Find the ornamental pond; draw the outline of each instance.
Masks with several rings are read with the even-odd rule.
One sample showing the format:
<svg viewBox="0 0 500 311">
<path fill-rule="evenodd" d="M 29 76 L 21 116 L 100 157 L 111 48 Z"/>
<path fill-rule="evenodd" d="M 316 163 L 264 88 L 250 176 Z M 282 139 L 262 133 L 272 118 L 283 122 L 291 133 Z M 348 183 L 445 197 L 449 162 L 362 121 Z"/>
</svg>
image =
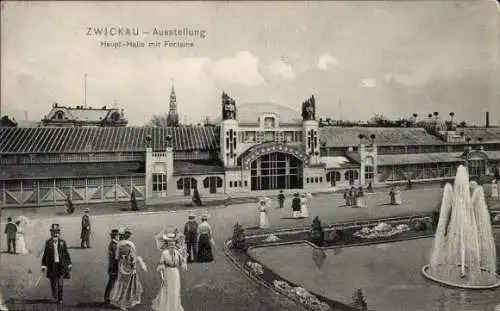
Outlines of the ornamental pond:
<svg viewBox="0 0 500 311">
<path fill-rule="evenodd" d="M 370 310 L 379 311 L 487 311 L 500 311 L 500 290 L 469 290 L 450 288 L 431 282 L 422 276 L 421 271 L 422 266 L 428 263 L 433 241 L 432 237 L 405 241 L 325 250 L 326 256 L 323 266 L 319 269 L 313 260 L 313 248 L 305 243 L 252 249 L 248 252 L 255 260 L 264 264 L 286 280 L 300 285 L 309 291 L 343 303 L 350 303 L 356 289 L 361 288 Z M 500 229 L 494 229 L 495 240 L 497 251 L 497 271 L 500 267 Z"/>
</svg>

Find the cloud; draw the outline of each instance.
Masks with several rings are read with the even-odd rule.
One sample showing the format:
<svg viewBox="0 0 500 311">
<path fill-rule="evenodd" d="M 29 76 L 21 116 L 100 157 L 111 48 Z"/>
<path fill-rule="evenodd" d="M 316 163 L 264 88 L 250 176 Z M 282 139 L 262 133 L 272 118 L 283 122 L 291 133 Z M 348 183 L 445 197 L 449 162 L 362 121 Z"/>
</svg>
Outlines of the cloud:
<svg viewBox="0 0 500 311">
<path fill-rule="evenodd" d="M 318 60 L 318 67 L 320 70 L 327 71 L 329 68 L 329 66 L 336 66 L 338 65 L 338 61 L 335 58 L 328 54 L 323 54 L 325 55 L 320 56 Z"/>
<path fill-rule="evenodd" d="M 281 77 L 282 78 L 286 80 L 292 80 L 295 78 L 295 74 L 293 69 L 291 65 L 282 60 L 278 60 L 271 63 L 268 68 L 270 72 Z"/>
<path fill-rule="evenodd" d="M 361 80 L 361 86 L 365 88 L 375 88 L 377 84 L 376 80 L 372 78 L 365 78 Z"/>
<path fill-rule="evenodd" d="M 240 84 L 248 87 L 261 85 L 265 84 L 265 80 L 261 75 L 259 71 L 259 58 L 255 56 L 251 53 L 246 51 L 239 51 L 234 57 L 227 59 L 222 59 L 214 62 L 212 66 L 212 70 L 215 78 L 222 80 L 222 81 L 236 84 Z"/>
<path fill-rule="evenodd" d="M 427 83 L 429 81 L 430 77 L 431 76 L 424 72 L 420 72 L 422 73 L 404 74 L 399 74 L 389 73 L 384 75 L 384 79 L 386 83 L 397 83 L 402 85 L 413 86 L 423 85 Z"/>
</svg>

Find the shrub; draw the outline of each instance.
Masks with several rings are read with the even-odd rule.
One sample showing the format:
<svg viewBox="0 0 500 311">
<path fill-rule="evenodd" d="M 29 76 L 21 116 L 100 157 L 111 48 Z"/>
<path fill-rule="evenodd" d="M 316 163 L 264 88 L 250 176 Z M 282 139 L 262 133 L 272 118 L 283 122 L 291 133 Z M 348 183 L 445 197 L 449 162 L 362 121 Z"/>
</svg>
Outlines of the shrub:
<svg viewBox="0 0 500 311">
<path fill-rule="evenodd" d="M 236 249 L 245 250 L 247 247 L 244 229 L 238 221 L 233 227 L 233 230 L 232 243 L 231 247 Z"/>
<path fill-rule="evenodd" d="M 352 307 L 360 311 L 367 311 L 367 304 L 363 293 L 361 289 L 357 289 L 353 295 L 353 301 L 351 304 Z"/>
</svg>

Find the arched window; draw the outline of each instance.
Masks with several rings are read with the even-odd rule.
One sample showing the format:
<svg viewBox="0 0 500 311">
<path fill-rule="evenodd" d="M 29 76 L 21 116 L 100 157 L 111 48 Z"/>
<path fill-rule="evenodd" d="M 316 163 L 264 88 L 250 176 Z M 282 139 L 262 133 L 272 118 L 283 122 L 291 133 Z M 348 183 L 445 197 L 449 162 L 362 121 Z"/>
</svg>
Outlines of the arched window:
<svg viewBox="0 0 500 311">
<path fill-rule="evenodd" d="M 273 117 L 265 117 L 264 120 L 264 127 L 267 128 L 274 128 L 275 126 L 275 118 Z"/>
<path fill-rule="evenodd" d="M 60 110 L 56 112 L 52 118 L 52 119 L 59 120 L 63 120 L 64 118 L 64 112 Z"/>
</svg>

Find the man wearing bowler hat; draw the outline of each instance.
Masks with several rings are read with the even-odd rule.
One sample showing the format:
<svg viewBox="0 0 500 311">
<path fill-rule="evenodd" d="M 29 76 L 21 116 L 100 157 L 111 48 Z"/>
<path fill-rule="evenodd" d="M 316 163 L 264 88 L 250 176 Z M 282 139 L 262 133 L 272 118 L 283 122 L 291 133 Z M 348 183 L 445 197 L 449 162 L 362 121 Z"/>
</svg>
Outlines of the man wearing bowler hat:
<svg viewBox="0 0 500 311">
<path fill-rule="evenodd" d="M 106 303 L 110 304 L 110 293 L 116 281 L 118 274 L 118 261 L 116 257 L 117 244 L 119 239 L 119 230 L 113 229 L 110 234 L 111 241 L 108 246 L 108 282 L 106 286 L 104 297 Z"/>
<path fill-rule="evenodd" d="M 50 280 L 52 294 L 54 301 L 62 304 L 63 300 L 63 279 L 70 279 L 70 272 L 72 268 L 71 258 L 68 251 L 67 244 L 64 240 L 60 239 L 60 228 L 59 224 L 52 224 L 50 231 L 51 235 L 50 239 L 46 241 L 42 259 L 42 272 L 46 271 L 46 275 Z"/>
</svg>

